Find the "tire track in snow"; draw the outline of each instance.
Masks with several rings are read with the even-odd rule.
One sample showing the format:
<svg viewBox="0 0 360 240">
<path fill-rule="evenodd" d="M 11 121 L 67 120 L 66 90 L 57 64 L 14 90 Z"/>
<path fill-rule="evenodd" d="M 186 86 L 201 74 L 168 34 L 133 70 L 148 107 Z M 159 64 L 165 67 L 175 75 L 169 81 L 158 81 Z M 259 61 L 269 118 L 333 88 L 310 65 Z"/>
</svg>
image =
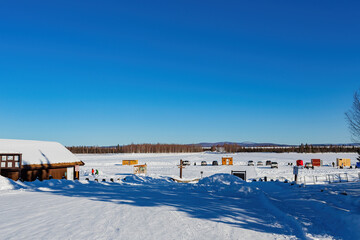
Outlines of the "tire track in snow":
<svg viewBox="0 0 360 240">
<path fill-rule="evenodd" d="M 271 213 L 275 215 L 277 220 L 282 220 L 281 223 L 289 229 L 291 233 L 292 233 L 297 237 L 301 239 L 309 239 L 306 235 L 306 233 L 303 228 L 301 224 L 302 223 L 299 223 L 295 217 L 279 209 L 276 205 L 272 203 L 271 197 L 266 193 L 263 191 L 261 191 L 260 197 L 264 205 Z"/>
</svg>

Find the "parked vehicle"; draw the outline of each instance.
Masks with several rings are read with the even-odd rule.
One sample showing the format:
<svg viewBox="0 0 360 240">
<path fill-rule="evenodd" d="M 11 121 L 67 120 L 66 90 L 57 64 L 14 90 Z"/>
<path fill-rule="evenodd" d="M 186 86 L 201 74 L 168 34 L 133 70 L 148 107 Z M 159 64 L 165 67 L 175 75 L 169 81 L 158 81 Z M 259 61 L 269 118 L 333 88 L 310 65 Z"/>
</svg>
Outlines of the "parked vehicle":
<svg viewBox="0 0 360 240">
<path fill-rule="evenodd" d="M 254 161 L 250 160 L 249 162 L 248 160 L 248 166 L 255 166 Z"/>
<path fill-rule="evenodd" d="M 267 160 L 266 162 L 266 166 L 271 166 L 272 162 L 273 161 Z"/>
<path fill-rule="evenodd" d="M 201 161 L 201 166 L 207 166 L 207 162 L 205 161 Z"/>
<path fill-rule="evenodd" d="M 271 168 L 278 168 L 278 163 L 276 162 L 272 162 L 271 164 Z"/>
<path fill-rule="evenodd" d="M 313 163 L 308 162 L 305 164 L 305 168 L 309 169 L 310 168 L 314 169 L 312 168 L 314 168 L 312 164 Z"/>
<path fill-rule="evenodd" d="M 189 166 L 190 165 L 190 161 L 186 160 L 183 160 L 183 165 L 185 166 Z"/>
<path fill-rule="evenodd" d="M 218 165 L 218 161 L 213 161 L 212 164 L 213 166 L 217 165 L 216 166 Z"/>
<path fill-rule="evenodd" d="M 257 166 L 263 166 L 263 162 L 262 161 L 258 161 L 257 164 Z"/>
<path fill-rule="evenodd" d="M 360 168 L 360 161 L 358 162 L 356 162 L 355 168 Z"/>
</svg>

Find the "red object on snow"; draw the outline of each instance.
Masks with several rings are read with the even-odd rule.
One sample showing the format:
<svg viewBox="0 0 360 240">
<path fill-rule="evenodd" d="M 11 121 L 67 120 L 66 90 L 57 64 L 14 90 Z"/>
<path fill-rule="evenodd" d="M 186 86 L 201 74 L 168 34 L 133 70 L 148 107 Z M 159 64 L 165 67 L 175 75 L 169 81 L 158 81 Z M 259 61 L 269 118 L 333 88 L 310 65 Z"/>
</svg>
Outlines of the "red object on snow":
<svg viewBox="0 0 360 240">
<path fill-rule="evenodd" d="M 297 166 L 303 166 L 303 160 L 297 160 L 296 162 Z"/>
<path fill-rule="evenodd" d="M 318 167 L 322 166 L 322 160 L 320 159 L 311 159 L 313 167 L 314 166 L 320 166 Z"/>
</svg>

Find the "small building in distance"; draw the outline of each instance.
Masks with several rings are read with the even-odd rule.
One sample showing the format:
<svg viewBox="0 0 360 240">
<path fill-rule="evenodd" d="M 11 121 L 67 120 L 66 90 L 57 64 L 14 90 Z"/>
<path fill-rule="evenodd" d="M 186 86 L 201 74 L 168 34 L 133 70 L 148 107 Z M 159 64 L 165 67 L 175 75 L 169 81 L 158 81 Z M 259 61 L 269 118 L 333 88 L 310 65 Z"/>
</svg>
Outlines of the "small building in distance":
<svg viewBox="0 0 360 240">
<path fill-rule="evenodd" d="M 320 159 L 311 159 L 312 166 L 318 166 L 319 167 L 323 165 L 323 161 Z"/>
<path fill-rule="evenodd" d="M 351 165 L 351 159 L 341 158 L 337 158 L 336 162 L 338 167 L 350 167 Z"/>
<path fill-rule="evenodd" d="M 222 157 L 222 165 L 233 165 L 233 157 Z"/>
<path fill-rule="evenodd" d="M 147 174 L 147 165 L 145 164 L 141 165 L 135 165 L 134 168 L 134 174 Z"/>
<path fill-rule="evenodd" d="M 138 164 L 138 160 L 122 160 L 122 165 L 134 165 Z"/>
<path fill-rule="evenodd" d="M 0 139 L 0 175 L 16 180 L 20 179 L 24 181 L 33 181 L 37 179 L 41 180 L 52 179 L 66 179 L 70 180 L 79 179 L 79 167 L 85 164 L 77 158 L 77 157 L 61 144 L 56 142 L 24 140 L 20 140 Z"/>
</svg>

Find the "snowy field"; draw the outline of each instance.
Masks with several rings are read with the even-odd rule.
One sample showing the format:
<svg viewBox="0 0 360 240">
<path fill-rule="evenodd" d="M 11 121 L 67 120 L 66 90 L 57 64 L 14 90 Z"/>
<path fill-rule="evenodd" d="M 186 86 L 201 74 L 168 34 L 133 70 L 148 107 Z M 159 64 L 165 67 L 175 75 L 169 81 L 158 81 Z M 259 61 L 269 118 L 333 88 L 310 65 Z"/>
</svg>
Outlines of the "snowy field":
<svg viewBox="0 0 360 240">
<path fill-rule="evenodd" d="M 85 166 L 82 169 L 82 178 L 91 178 L 91 168 L 98 169 L 99 173 L 99 180 L 104 178 L 108 179 L 112 178 L 117 179 L 133 173 L 133 166 L 122 166 L 122 160 L 130 160 L 132 159 L 139 160 L 139 164 L 147 164 L 148 168 L 148 176 L 153 177 L 166 176 L 175 178 L 179 178 L 179 170 L 178 166 L 181 159 L 190 161 L 191 165 L 186 167 L 183 171 L 183 178 L 188 179 L 200 178 L 203 171 L 203 177 L 210 176 L 217 173 L 226 173 L 230 174 L 232 170 L 236 171 L 240 170 L 247 171 L 247 179 L 268 177 L 268 179 L 285 179 L 293 180 L 293 167 L 288 165 L 289 162 L 295 164 L 296 160 L 301 159 L 305 162 L 311 162 L 311 159 L 322 158 L 324 166 L 309 170 L 305 169 L 301 170 L 300 176 L 307 176 L 308 182 L 312 180 L 310 176 L 325 176 L 329 174 L 347 173 L 349 178 L 358 178 L 358 170 L 352 169 L 340 169 L 332 167 L 332 162 L 336 162 L 336 158 L 350 158 L 353 166 L 356 162 L 357 153 L 334 153 L 312 154 L 284 153 L 279 154 L 275 153 L 243 153 L 231 154 L 209 153 L 189 153 L 187 154 L 123 154 L 77 155 L 79 159 L 85 162 Z M 266 160 L 276 161 L 279 165 L 279 169 L 272 169 L 268 166 L 247 166 L 248 160 L 252 160 L 256 163 L 261 160 L 265 164 Z M 221 166 L 221 157 L 233 157 L 234 161 L 234 166 Z M 211 165 L 213 161 L 218 161 L 219 165 L 215 167 Z M 206 161 L 209 166 L 201 166 L 201 161 Z"/>
<path fill-rule="evenodd" d="M 350 158 L 355 163 L 356 154 L 290 154 L 250 153 L 228 155 L 234 157 L 234 166 L 199 166 L 201 161 L 211 162 L 216 160 L 220 163 L 223 154 L 197 153 L 195 154 L 127 154 L 105 155 L 77 155 L 85 163 L 80 181 L 54 180 L 17 183 L 0 176 L 0 239 L 360 239 L 360 182 L 313 185 L 294 185 L 280 181 L 266 182 L 245 182 L 234 176 L 228 175 L 231 170 L 246 169 L 255 177 L 267 176 L 279 179 L 283 177 L 290 178 L 293 172 L 287 163 L 302 158 L 306 163 L 312 158 L 322 158 L 325 164 L 331 164 L 337 157 Z M 177 165 L 180 159 L 196 162 L 197 166 L 189 166 L 184 169 L 184 176 L 189 179 L 200 177 L 200 171 L 204 172 L 202 180 L 195 184 L 178 183 L 171 181 L 169 177 L 179 176 Z M 132 167 L 120 165 L 122 159 L 138 159 L 140 163 L 148 163 L 148 176 L 134 176 Z M 304 175 L 344 172 L 354 175 L 359 174 L 357 169 L 339 169 L 326 166 L 318 169 L 303 171 Z M 264 167 L 245 167 L 248 160 L 265 162 L 267 159 L 279 162 L 279 169 L 272 169 Z M 108 182 L 85 181 L 93 167 L 100 171 L 99 179 L 105 178 Z M 116 178 L 114 183 L 108 181 L 112 177 Z"/>
</svg>

